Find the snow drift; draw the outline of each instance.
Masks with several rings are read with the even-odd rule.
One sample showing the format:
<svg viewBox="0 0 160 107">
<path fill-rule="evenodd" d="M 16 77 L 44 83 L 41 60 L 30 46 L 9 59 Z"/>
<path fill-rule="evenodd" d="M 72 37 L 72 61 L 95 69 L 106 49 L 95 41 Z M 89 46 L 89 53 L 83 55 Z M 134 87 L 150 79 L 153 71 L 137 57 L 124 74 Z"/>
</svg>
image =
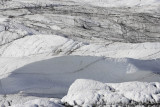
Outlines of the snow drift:
<svg viewBox="0 0 160 107">
<path fill-rule="evenodd" d="M 152 43 L 146 42 L 148 43 L 138 43 L 134 44 L 130 43 L 118 43 L 106 42 L 105 44 L 99 43 L 101 44 L 87 43 L 81 42 L 67 38 L 57 35 L 30 35 L 32 36 L 27 36 L 23 38 L 21 38 L 10 43 L 0 46 L 0 56 L 5 57 L 23 57 L 40 55 L 44 54 L 48 56 L 53 55 L 82 55 L 87 56 L 85 55 L 96 56 L 102 56 L 116 58 L 123 58 L 128 57 L 126 58 L 145 59 L 153 59 L 160 58 L 160 43 L 156 42 Z M 5 38 L 1 37 L 3 38 L 0 37 L 0 39 L 5 40 Z"/>
<path fill-rule="evenodd" d="M 30 56 L 42 54 L 65 54 L 69 53 L 75 49 L 76 49 L 84 45 L 80 42 L 77 42 L 71 39 L 70 39 L 56 35 L 31 35 L 33 36 L 28 36 L 22 39 L 17 40 L 12 42 L 12 44 L 7 44 L 2 47 L 0 51 L 1 56 L 4 57 L 17 57 Z"/>
<path fill-rule="evenodd" d="M 91 80 L 87 80 L 79 79 L 80 80 L 76 80 L 70 87 L 68 93 L 64 98 L 63 96 L 62 102 L 66 103 L 73 106 L 80 106 L 87 107 L 87 106 L 91 107 L 96 106 L 94 107 L 99 107 L 113 105 L 111 106 L 117 105 L 126 106 L 147 105 L 158 105 L 160 102 L 160 83 L 156 82 L 152 83 L 138 82 L 130 82 L 114 84 L 103 83 L 96 81 Z"/>
</svg>

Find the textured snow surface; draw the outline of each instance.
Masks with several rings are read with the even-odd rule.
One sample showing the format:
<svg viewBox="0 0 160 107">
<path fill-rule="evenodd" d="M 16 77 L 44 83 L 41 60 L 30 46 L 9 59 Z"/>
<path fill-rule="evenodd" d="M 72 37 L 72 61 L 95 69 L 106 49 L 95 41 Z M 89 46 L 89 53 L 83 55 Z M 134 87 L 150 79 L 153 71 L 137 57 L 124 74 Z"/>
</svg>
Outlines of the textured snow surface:
<svg viewBox="0 0 160 107">
<path fill-rule="evenodd" d="M 113 5 L 113 7 L 122 6 L 137 6 L 150 5 L 154 5 L 159 3 L 159 0 L 82 0 L 78 2 L 85 3 L 86 3 L 96 6 L 112 7 Z M 74 0 L 75 2 L 78 0 Z"/>
<path fill-rule="evenodd" d="M 128 104 L 133 106 L 140 105 L 146 106 L 160 104 L 159 97 L 160 88 L 159 84 L 160 80 L 160 28 L 160 0 L 0 0 L 0 106 L 5 107 L 11 106 L 16 107 L 64 107 L 61 105 L 88 106 L 101 106 L 114 105 L 125 106 Z M 52 99 L 55 98 L 62 98 L 63 103 L 58 99 Z M 90 80 L 81 80 L 83 79 L 92 79 Z"/>
<path fill-rule="evenodd" d="M 0 56 L 3 57 L 18 57 L 33 56 L 37 55 L 44 54 L 48 56 L 53 55 L 83 55 L 98 56 L 102 56 L 116 58 L 123 58 L 128 57 L 126 58 L 145 59 L 154 59 L 159 58 L 160 54 L 160 43 L 157 42 L 153 43 L 148 43 L 150 42 L 144 43 L 139 43 L 135 44 L 129 43 L 113 43 L 115 42 L 96 44 L 92 43 L 88 44 L 70 39 L 57 35 L 33 35 L 31 36 L 27 36 L 24 38 L 19 39 L 14 41 L 10 44 L 3 45 L 0 49 Z"/>
<path fill-rule="evenodd" d="M 124 0 L 80 0 L 82 1 L 75 0 L 71 0 L 68 2 L 72 2 L 72 1 L 84 4 L 87 4 L 85 3 L 90 4 L 96 6 L 110 7 L 125 6 L 137 6 L 150 5 L 154 5 L 159 3 L 159 0 L 126 0 L 128 1 Z M 5 4 L 12 6 L 14 5 L 18 7 L 25 5 L 28 5 L 33 6 L 37 4 L 40 5 L 44 5 L 48 4 L 57 3 L 57 1 L 55 0 L 44 0 L 46 1 L 42 0 L 20 0 L 22 1 L 16 0 L 12 0 L 11 4 L 12 3 L 14 4 L 10 5 L 10 2 Z M 68 0 L 60 0 L 62 3 Z"/>
<path fill-rule="evenodd" d="M 76 106 L 81 106 L 85 107 L 89 106 L 90 107 L 94 106 L 98 107 L 99 106 L 120 105 L 122 106 L 127 104 L 131 106 L 150 104 L 155 104 L 155 105 L 160 103 L 160 83 L 156 82 L 152 83 L 138 82 L 130 82 L 114 84 L 103 83 L 96 81 L 92 80 L 78 79 L 70 86 L 68 93 L 64 98 L 63 96 L 62 102 L 68 103 L 69 105 Z"/>
<path fill-rule="evenodd" d="M 84 45 L 76 50 L 71 54 L 76 55 L 83 55 L 98 56 L 102 56 L 114 58 L 126 58 L 143 59 L 158 59 L 160 55 L 160 43 L 156 42 L 158 43 L 151 43 L 147 42 L 149 43 L 139 43 L 135 44 L 129 43 L 114 43 L 98 44 L 94 44 Z"/>
<path fill-rule="evenodd" d="M 38 107 L 36 106 L 45 107 L 62 107 L 64 106 L 59 106 L 62 104 L 60 99 L 56 98 L 44 97 L 43 95 L 41 96 L 25 95 L 23 92 L 21 92 L 16 94 L 0 95 L 0 105 L 3 107 L 3 106 L 8 107 L 8 106 L 19 107 Z"/>
<path fill-rule="evenodd" d="M 80 42 L 76 42 L 70 39 L 65 38 L 60 36 L 54 35 L 31 35 L 33 36 L 28 36 L 22 39 L 17 40 L 13 42 L 12 43 L 11 45 L 3 46 L 1 50 L 0 51 L 2 57 L 19 57 L 35 55 L 42 54 L 47 54 L 54 53 L 52 54 L 66 53 L 66 54 L 75 49 L 81 46 L 82 43 Z"/>
<path fill-rule="evenodd" d="M 12 107 L 40 107 L 38 106 L 43 107 L 65 107 L 60 104 L 59 103 L 61 102 L 55 99 L 36 99 L 34 100 L 28 101 L 24 103 L 20 104 L 16 104 L 11 106 Z"/>
<path fill-rule="evenodd" d="M 78 41 L 90 43 L 91 42 L 105 43 L 109 41 L 118 42 L 140 43 L 145 42 L 159 42 L 160 40 L 159 36 L 160 30 L 160 23 L 159 19 L 160 15 L 160 6 L 139 6 L 128 8 L 130 7 L 99 7 L 87 5 L 81 5 L 81 3 L 75 3 L 80 1 L 73 2 L 66 0 L 35 0 L 14 0 L 8 1 L 0 4 L 1 11 L 0 9 L 0 47 L 5 44 L 9 45 L 14 41 L 24 38 L 27 36 L 43 34 L 46 35 L 60 35 Z M 96 1 L 99 2 L 106 2 L 104 1 Z M 15 6 L 20 4 L 20 7 Z"/>
</svg>

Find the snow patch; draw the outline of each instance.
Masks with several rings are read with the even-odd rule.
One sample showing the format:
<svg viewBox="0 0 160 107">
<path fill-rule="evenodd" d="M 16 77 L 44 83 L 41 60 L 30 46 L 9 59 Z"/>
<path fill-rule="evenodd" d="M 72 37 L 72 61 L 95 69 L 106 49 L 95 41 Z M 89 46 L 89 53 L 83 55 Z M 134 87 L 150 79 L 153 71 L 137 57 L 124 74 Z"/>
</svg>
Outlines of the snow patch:
<svg viewBox="0 0 160 107">
<path fill-rule="evenodd" d="M 160 83 L 155 83 L 137 82 L 130 82 L 114 84 L 109 83 L 103 83 L 96 81 L 92 80 L 78 79 L 70 86 L 68 93 L 65 97 L 62 98 L 62 102 L 66 103 L 73 106 L 90 106 L 88 107 L 94 106 L 99 107 L 97 106 L 116 105 L 123 105 L 121 106 L 130 105 L 139 105 L 156 104 L 160 103 Z"/>
</svg>

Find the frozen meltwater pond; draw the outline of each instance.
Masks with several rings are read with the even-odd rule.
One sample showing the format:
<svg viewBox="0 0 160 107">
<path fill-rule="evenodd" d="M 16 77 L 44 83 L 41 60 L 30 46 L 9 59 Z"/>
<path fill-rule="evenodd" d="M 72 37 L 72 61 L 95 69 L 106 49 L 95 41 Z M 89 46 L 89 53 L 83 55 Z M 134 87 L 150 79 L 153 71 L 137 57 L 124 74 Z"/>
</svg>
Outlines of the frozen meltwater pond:
<svg viewBox="0 0 160 107">
<path fill-rule="evenodd" d="M 160 59 L 154 60 L 145 60 L 129 59 L 125 58 L 121 59 L 116 59 L 100 57 L 86 56 L 61 56 L 63 57 L 58 57 L 42 61 L 29 64 L 12 72 L 9 76 L 0 80 L 1 83 L 0 88 L 0 94 L 14 94 L 20 92 L 33 95 L 40 96 L 44 95 L 42 96 L 58 97 L 62 97 L 67 94 L 68 89 L 71 84 L 77 79 L 91 79 L 107 83 L 116 83 L 132 81 L 158 82 L 160 82 L 160 75 L 159 77 L 160 69 Z"/>
</svg>

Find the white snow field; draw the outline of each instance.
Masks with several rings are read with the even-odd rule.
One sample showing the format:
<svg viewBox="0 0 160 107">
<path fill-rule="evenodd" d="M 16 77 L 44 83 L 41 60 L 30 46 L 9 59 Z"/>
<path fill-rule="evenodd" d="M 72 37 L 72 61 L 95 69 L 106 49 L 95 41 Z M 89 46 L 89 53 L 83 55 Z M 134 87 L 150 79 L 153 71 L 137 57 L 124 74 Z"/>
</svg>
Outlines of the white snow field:
<svg viewBox="0 0 160 107">
<path fill-rule="evenodd" d="M 110 106 L 119 107 L 136 107 L 148 107 L 152 106 L 157 107 L 160 105 L 160 0 L 1 0 L 0 3 L 0 107 L 68 107 L 72 106 L 79 107 L 106 107 Z"/>
</svg>

